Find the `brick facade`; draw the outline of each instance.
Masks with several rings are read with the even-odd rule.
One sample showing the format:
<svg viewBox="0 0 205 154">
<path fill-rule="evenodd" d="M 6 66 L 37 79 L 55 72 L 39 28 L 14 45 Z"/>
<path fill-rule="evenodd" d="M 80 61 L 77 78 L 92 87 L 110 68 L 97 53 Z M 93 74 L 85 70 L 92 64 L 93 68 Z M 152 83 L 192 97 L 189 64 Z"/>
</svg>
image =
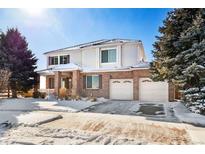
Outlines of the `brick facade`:
<svg viewBox="0 0 205 154">
<path fill-rule="evenodd" d="M 80 92 L 79 94 L 83 96 L 89 96 L 102 97 L 109 98 L 109 80 L 112 79 L 133 79 L 133 92 L 134 100 L 139 100 L 139 78 L 150 77 L 150 73 L 148 69 L 144 69 L 146 70 L 138 70 L 122 72 L 110 72 L 94 73 L 90 73 L 84 74 L 86 73 L 81 73 L 80 78 Z M 83 76 L 86 75 L 102 75 L 102 88 L 100 89 L 87 89 L 83 88 Z M 169 84 L 169 101 L 173 101 L 174 99 L 174 86 L 173 84 Z"/>
<path fill-rule="evenodd" d="M 113 72 L 108 72 L 88 73 L 82 73 L 78 70 L 79 71 L 74 71 L 67 74 L 66 73 L 62 73 L 56 72 L 54 76 L 55 78 L 55 89 L 56 93 L 58 93 L 60 86 L 60 80 L 61 76 L 67 76 L 72 77 L 72 95 L 88 96 L 101 97 L 109 98 L 109 90 L 110 84 L 109 86 L 110 79 L 133 79 L 133 92 L 134 100 L 139 100 L 139 78 L 150 77 L 150 73 L 148 69 L 140 70 Z M 86 89 L 83 85 L 83 76 L 87 76 L 85 75 L 101 75 L 102 77 L 102 87 L 99 89 Z M 174 91 L 174 85 L 170 83 L 169 86 L 169 101 L 173 101 L 174 99 L 175 92 Z M 48 78 L 50 77 L 52 76 L 48 76 Z"/>
</svg>

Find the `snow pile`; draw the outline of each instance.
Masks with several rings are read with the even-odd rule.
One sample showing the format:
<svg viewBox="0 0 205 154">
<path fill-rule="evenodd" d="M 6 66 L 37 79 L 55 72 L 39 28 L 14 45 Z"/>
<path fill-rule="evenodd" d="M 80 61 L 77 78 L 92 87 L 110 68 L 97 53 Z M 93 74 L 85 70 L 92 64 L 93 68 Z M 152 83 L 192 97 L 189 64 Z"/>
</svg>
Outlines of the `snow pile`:
<svg viewBox="0 0 205 154">
<path fill-rule="evenodd" d="M 27 114 L 19 114 L 21 115 L 17 116 L 17 120 L 18 124 L 22 124 L 30 126 L 40 125 L 41 124 L 53 121 L 59 119 L 63 118 L 62 117 L 62 116 L 55 114 L 44 113 L 36 112 L 31 112 Z"/>
<path fill-rule="evenodd" d="M 150 67 L 150 63 L 148 62 L 142 62 L 142 61 L 138 63 L 135 65 L 131 67 L 135 68 L 149 68 Z"/>
<path fill-rule="evenodd" d="M 191 124 L 198 126 L 205 126 L 205 116 L 198 114 L 190 112 L 182 103 L 178 102 L 177 101 L 174 107 L 173 106 L 173 110 L 175 114 L 175 116 L 181 121 L 179 122 L 183 122 Z"/>
<path fill-rule="evenodd" d="M 97 102 L 102 103 L 107 102 L 109 100 L 104 98 L 105 97 L 99 97 L 101 98 L 97 98 Z"/>
</svg>

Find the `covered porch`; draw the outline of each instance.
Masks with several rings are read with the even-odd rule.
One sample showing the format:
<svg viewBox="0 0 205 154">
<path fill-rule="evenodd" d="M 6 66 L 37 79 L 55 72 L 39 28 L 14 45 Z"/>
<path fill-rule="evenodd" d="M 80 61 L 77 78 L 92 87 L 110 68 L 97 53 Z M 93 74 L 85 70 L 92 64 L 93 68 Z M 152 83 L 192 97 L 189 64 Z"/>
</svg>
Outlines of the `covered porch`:
<svg viewBox="0 0 205 154">
<path fill-rule="evenodd" d="M 40 87 L 39 91 L 41 92 L 52 93 L 56 95 L 57 96 L 59 96 L 61 88 L 62 89 L 66 89 L 66 94 L 69 96 L 79 95 L 79 89 L 80 73 L 80 69 L 77 65 L 71 64 L 64 64 L 66 65 L 58 66 L 57 66 L 43 70 L 42 70 L 38 72 L 40 75 Z"/>
<path fill-rule="evenodd" d="M 52 88 L 53 88 L 56 95 L 59 96 L 60 90 L 62 88 L 66 89 L 67 93 L 67 95 L 79 95 L 79 82 L 80 72 L 79 70 L 76 70 L 72 71 L 62 71 L 64 72 L 58 71 L 54 72 L 54 74 L 51 78 L 49 75 L 46 79 L 48 86 L 47 90 L 48 89 L 50 89 L 49 87 L 49 83 Z M 51 83 L 52 82 L 54 83 Z"/>
</svg>

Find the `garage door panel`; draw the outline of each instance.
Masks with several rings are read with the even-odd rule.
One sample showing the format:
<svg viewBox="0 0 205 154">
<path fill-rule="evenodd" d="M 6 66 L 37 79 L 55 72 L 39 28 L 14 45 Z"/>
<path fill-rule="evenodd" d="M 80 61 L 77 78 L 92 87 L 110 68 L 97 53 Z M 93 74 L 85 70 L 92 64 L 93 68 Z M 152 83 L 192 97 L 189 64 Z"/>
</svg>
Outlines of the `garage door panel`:
<svg viewBox="0 0 205 154">
<path fill-rule="evenodd" d="M 140 78 L 139 85 L 139 96 L 141 101 L 168 101 L 168 83 L 166 82 L 153 82 L 151 79 L 147 78 Z"/>
<path fill-rule="evenodd" d="M 131 79 L 111 79 L 110 82 L 110 99 L 128 100 L 132 100 L 133 98 L 133 80 Z"/>
</svg>

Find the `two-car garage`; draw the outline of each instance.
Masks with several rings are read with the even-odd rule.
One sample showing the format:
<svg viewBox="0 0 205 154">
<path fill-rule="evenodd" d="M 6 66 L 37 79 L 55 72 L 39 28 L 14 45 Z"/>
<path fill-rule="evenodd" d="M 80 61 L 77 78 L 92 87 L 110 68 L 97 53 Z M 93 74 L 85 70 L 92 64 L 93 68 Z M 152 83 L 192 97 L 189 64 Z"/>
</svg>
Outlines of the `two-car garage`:
<svg viewBox="0 0 205 154">
<path fill-rule="evenodd" d="M 162 102 L 168 101 L 169 95 L 169 87 L 167 82 L 154 82 L 149 78 L 139 78 L 139 82 L 138 87 L 139 85 L 138 92 L 139 100 L 142 101 L 164 101 Z M 125 100 L 133 100 L 134 96 L 134 86 L 133 79 L 110 79 L 110 87 L 109 91 L 110 95 L 110 99 Z"/>
</svg>

